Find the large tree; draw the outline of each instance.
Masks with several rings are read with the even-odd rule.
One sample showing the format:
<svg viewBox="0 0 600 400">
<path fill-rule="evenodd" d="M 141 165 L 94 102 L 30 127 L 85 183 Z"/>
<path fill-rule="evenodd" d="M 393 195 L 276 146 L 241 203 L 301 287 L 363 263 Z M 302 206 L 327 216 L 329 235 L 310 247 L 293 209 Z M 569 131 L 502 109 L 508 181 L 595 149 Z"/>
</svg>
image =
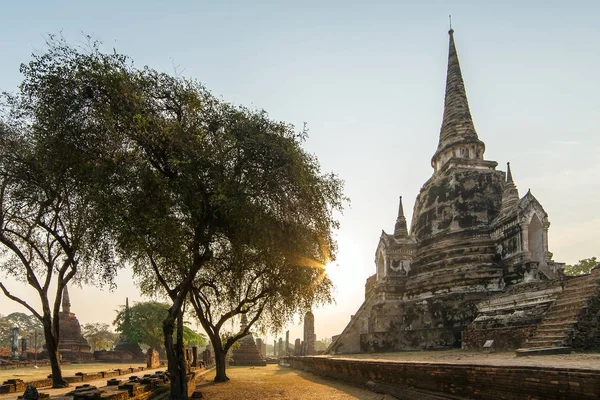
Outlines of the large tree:
<svg viewBox="0 0 600 400">
<path fill-rule="evenodd" d="M 327 276 L 324 265 L 335 258 L 335 244 L 331 231 L 337 225 L 333 213 L 341 208 L 341 182 L 334 176 L 321 174 L 317 160 L 305 152 L 300 146 L 305 133 L 296 134 L 291 126 L 270 121 L 264 113 L 255 113 L 244 110 L 236 127 L 244 138 L 237 144 L 239 151 L 231 155 L 221 173 L 230 181 L 243 180 L 243 184 L 234 186 L 231 192 L 226 194 L 231 200 L 233 217 L 248 225 L 245 229 L 226 232 L 213 242 L 214 256 L 198 274 L 191 291 L 191 301 L 198 316 L 213 345 L 217 372 L 215 381 L 227 381 L 225 356 L 233 344 L 248 333 L 255 323 L 263 330 L 279 331 L 298 312 L 305 312 L 315 305 L 331 301 L 331 282 Z M 222 329 L 230 320 L 245 314 L 249 322 L 244 329 L 226 337 L 222 336 Z M 247 175 L 240 172 L 254 169 L 263 157 L 269 159 L 268 177 Z"/>
<path fill-rule="evenodd" d="M 103 323 L 85 323 L 82 328 L 82 333 L 90 345 L 93 351 L 100 350 L 110 350 L 114 345 L 119 335 L 110 330 L 109 324 Z"/>
<path fill-rule="evenodd" d="M 306 133 L 296 131 L 289 125 L 271 120 L 264 112 L 235 107 L 217 99 L 197 82 L 157 72 L 149 68 L 135 70 L 128 65 L 126 58 L 117 54 L 103 55 L 94 45 L 85 53 L 59 42 L 41 61 L 32 63 L 24 87 L 42 108 L 33 107 L 32 117 L 52 122 L 43 131 L 48 142 L 45 148 L 70 154 L 71 168 L 66 171 L 77 176 L 82 200 L 91 201 L 86 209 L 97 222 L 88 225 L 98 232 L 110 232 L 124 261 L 130 263 L 144 291 L 161 290 L 171 302 L 162 325 L 171 381 L 171 399 L 187 398 L 186 365 L 183 352 L 184 310 L 193 287 L 197 292 L 197 308 L 205 280 L 197 275 L 205 268 L 213 271 L 224 266 L 219 260 L 209 265 L 214 255 L 225 260 L 232 256 L 251 259 L 250 267 L 258 270 L 271 267 L 283 271 L 291 267 L 304 289 L 287 278 L 282 290 L 261 307 L 263 311 L 239 309 L 256 317 L 279 301 L 288 307 L 292 298 L 285 299 L 286 291 L 305 291 L 300 302 L 305 310 L 313 302 L 329 301 L 330 284 L 319 267 L 333 257 L 335 246 L 330 230 L 337 225 L 332 215 L 341 203 L 341 185 L 335 176 L 321 174 L 317 161 L 300 148 Z M 279 314 L 267 312 L 264 324 L 275 326 L 290 315 L 291 308 Z M 229 268 L 236 271 L 244 269 L 239 263 L 230 263 Z M 283 273 L 260 275 L 282 278 Z M 239 282 L 231 280 L 227 289 Z"/>
<path fill-rule="evenodd" d="M 101 283 L 111 281 L 115 268 L 109 239 L 95 210 L 95 195 L 103 186 L 97 184 L 106 172 L 96 162 L 97 150 L 104 145 L 90 121 L 96 117 L 86 114 L 87 106 L 84 95 L 79 92 L 88 71 L 98 69 L 94 64 L 72 63 L 71 68 L 64 68 L 66 59 L 72 60 L 73 51 L 59 42 L 51 41 L 48 53 L 33 56 L 31 63 L 20 65 L 24 79 L 17 94 L 4 94 L 0 126 L 0 247 L 4 254 L 0 268 L 3 275 L 27 282 L 37 293 L 41 304 L 37 306 L 28 302 L 0 281 L 0 288 L 7 297 L 23 306 L 41 322 L 52 369 L 53 385 L 59 387 L 68 385 L 62 377 L 58 355 L 59 335 L 59 312 L 64 287 L 73 280 Z"/>
</svg>

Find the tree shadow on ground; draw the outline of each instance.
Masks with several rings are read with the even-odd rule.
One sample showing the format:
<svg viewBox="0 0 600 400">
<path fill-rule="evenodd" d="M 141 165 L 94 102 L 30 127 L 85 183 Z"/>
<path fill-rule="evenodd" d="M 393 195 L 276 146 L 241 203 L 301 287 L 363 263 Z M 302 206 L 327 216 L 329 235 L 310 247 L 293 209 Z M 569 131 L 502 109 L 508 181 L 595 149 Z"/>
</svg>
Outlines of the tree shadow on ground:
<svg viewBox="0 0 600 400">
<path fill-rule="evenodd" d="M 220 399 L 232 399 L 236 398 L 255 399 L 287 398 L 294 399 L 317 398 L 340 399 L 361 399 L 368 400 L 381 399 L 381 395 L 370 391 L 360 384 L 353 384 L 331 378 L 318 376 L 308 372 L 275 365 L 270 365 L 266 367 L 240 367 L 228 368 L 227 373 L 231 380 L 224 383 L 217 383 L 211 380 L 215 374 L 207 374 L 197 385 L 197 389 L 208 396 Z"/>
</svg>

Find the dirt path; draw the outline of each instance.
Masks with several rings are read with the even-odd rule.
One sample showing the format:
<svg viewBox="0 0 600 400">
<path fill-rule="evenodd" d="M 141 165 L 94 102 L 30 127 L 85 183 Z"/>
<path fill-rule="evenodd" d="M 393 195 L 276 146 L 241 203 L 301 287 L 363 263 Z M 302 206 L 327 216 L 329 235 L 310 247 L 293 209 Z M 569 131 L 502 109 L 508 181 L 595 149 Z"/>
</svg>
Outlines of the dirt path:
<svg viewBox="0 0 600 400">
<path fill-rule="evenodd" d="M 237 400 L 288 399 L 292 400 L 309 399 L 347 400 L 351 399 L 378 400 L 391 399 L 391 397 L 375 393 L 361 387 L 350 385 L 334 380 L 318 377 L 309 373 L 280 366 L 274 364 L 270 364 L 265 367 L 228 367 L 227 374 L 231 380 L 227 382 L 216 384 L 212 381 L 215 375 L 214 371 L 207 372 L 198 382 L 197 389 L 201 391 L 206 400 Z"/>
</svg>

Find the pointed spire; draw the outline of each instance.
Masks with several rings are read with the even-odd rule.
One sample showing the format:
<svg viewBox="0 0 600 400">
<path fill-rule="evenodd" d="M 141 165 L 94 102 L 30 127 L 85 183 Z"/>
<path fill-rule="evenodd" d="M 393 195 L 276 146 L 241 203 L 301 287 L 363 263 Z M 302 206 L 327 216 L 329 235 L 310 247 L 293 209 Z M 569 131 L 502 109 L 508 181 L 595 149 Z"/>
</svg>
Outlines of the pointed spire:
<svg viewBox="0 0 600 400">
<path fill-rule="evenodd" d="M 432 159 L 432 163 L 436 169 L 436 162 L 441 154 L 455 145 L 462 145 L 475 144 L 477 148 L 468 158 L 473 158 L 482 159 L 485 146 L 483 142 L 479 140 L 472 120 L 461 70 L 453 36 L 454 30 L 450 28 L 449 33 L 449 47 L 447 71 L 445 98 L 442 126 L 441 127 L 438 147 Z M 444 157 L 444 162 L 450 157 Z M 466 154 L 470 154 L 467 150 Z"/>
<path fill-rule="evenodd" d="M 510 162 L 507 162 L 507 183 L 513 183 L 513 180 L 511 171 L 510 166 Z"/>
<path fill-rule="evenodd" d="M 509 162 L 507 162 L 506 182 L 504 186 L 501 205 L 500 214 L 501 216 L 505 215 L 509 213 L 518 205 L 519 201 L 519 196 L 517 187 L 514 183 L 511 171 Z"/>
<path fill-rule="evenodd" d="M 127 330 L 130 326 L 130 312 L 128 300 L 128 297 L 126 297 L 125 314 L 124 320 L 124 324 L 127 328 Z"/>
<path fill-rule="evenodd" d="M 65 313 L 70 313 L 70 307 L 71 305 L 68 290 L 66 284 L 63 290 L 62 301 L 62 311 Z"/>
<path fill-rule="evenodd" d="M 399 203 L 398 218 L 404 218 L 404 213 L 403 209 L 402 196 L 399 196 Z"/>
<path fill-rule="evenodd" d="M 248 320 L 246 314 L 242 314 L 241 318 L 240 327 L 240 331 L 244 330 L 248 324 Z"/>
<path fill-rule="evenodd" d="M 402 196 L 400 196 L 399 201 L 399 206 L 397 219 L 395 225 L 394 233 L 394 237 L 399 238 L 408 236 L 408 233 L 406 219 L 404 215 L 402 200 Z"/>
</svg>

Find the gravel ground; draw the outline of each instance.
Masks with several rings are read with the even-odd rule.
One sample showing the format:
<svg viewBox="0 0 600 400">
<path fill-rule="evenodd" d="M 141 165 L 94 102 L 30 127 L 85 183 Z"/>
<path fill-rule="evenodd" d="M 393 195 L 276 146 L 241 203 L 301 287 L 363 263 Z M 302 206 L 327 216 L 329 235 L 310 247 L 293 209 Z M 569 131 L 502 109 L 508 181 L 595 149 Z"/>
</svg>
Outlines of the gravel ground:
<svg viewBox="0 0 600 400">
<path fill-rule="evenodd" d="M 392 397 L 372 392 L 362 387 L 351 385 L 334 380 L 318 377 L 309 373 L 269 363 L 266 367 L 228 367 L 227 372 L 230 381 L 223 383 L 216 383 L 212 381 L 215 375 L 214 371 L 210 371 L 197 382 L 197 389 L 201 391 L 205 400 L 237 400 L 288 399 L 292 400 L 311 399 L 345 400 L 349 399 L 374 400 L 391 400 Z"/>
</svg>

